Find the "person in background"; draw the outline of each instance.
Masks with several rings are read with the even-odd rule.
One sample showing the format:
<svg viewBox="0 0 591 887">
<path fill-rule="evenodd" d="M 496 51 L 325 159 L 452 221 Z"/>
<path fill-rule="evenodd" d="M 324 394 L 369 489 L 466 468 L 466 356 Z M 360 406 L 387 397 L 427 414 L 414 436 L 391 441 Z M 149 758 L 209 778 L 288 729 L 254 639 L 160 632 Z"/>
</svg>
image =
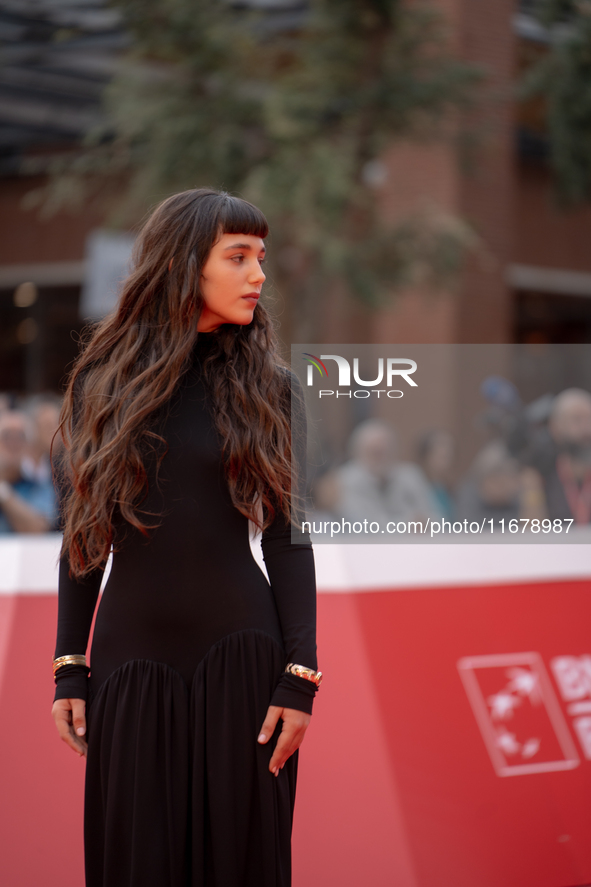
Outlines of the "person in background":
<svg viewBox="0 0 591 887">
<path fill-rule="evenodd" d="M 522 466 L 517 458 L 510 453 L 505 443 L 498 439 L 492 441 L 483 448 L 474 460 L 468 477 L 458 490 L 456 519 L 480 522 L 485 521 L 484 529 L 491 530 L 488 520 L 493 519 L 493 533 L 500 528 L 499 521 L 503 520 L 507 522 L 513 519 L 543 519 L 547 516 L 544 508 L 538 497 L 534 497 L 534 492 L 539 492 L 536 485 L 537 473 L 530 468 Z"/>
<path fill-rule="evenodd" d="M 554 397 L 548 396 L 528 407 L 529 415 L 521 414 L 517 418 L 507 440 L 510 451 L 537 477 L 540 490 L 536 495 L 543 500 L 547 519 L 563 521 L 571 520 L 580 525 L 588 525 L 591 521 L 591 393 L 579 388 L 569 388 Z M 532 418 L 532 406 L 536 408 Z M 541 403 L 541 409 L 536 405 Z"/>
<path fill-rule="evenodd" d="M 34 429 L 28 416 L 22 410 L 6 409 L 0 413 L 0 533 L 42 533 L 55 529 L 57 518 L 56 498 L 52 486 L 44 485 L 32 478 L 24 477 L 22 464 L 28 448 L 34 441 Z"/>
<path fill-rule="evenodd" d="M 506 439 L 508 449 L 528 470 L 523 475 L 529 490 L 530 511 L 534 511 L 553 521 L 572 521 L 576 524 L 588 526 L 591 522 L 591 393 L 585 389 L 573 387 L 564 390 L 556 396 L 547 393 L 525 407 L 514 385 L 502 377 L 489 377 L 483 385 L 483 393 L 496 409 L 502 420 L 498 425 Z"/>
<path fill-rule="evenodd" d="M 427 480 L 441 517 L 449 520 L 453 519 L 454 509 L 454 500 L 452 490 L 451 473 L 455 451 L 455 443 L 452 434 L 442 429 L 433 429 L 423 433 L 419 438 L 417 444 L 417 461 Z"/>
<path fill-rule="evenodd" d="M 393 520 L 425 521 L 429 518 L 437 519 L 439 515 L 427 482 L 421 470 L 415 464 L 398 461 L 396 453 L 396 437 L 393 428 L 387 423 L 378 419 L 369 419 L 359 424 L 354 430 L 349 441 L 350 460 L 335 471 L 339 494 L 334 506 L 339 517 L 349 521 L 376 521 L 384 525 Z"/>
<path fill-rule="evenodd" d="M 591 394 L 585 390 L 576 388 L 565 389 L 554 399 L 550 414 L 548 428 L 555 450 L 553 461 L 546 471 L 542 470 L 549 518 L 573 519 L 575 523 L 584 525 L 591 523 Z"/>
<path fill-rule="evenodd" d="M 50 454 L 53 440 L 53 455 L 58 456 L 63 444 L 61 433 L 55 435 L 59 425 L 61 400 L 58 396 L 50 394 L 41 394 L 28 399 L 24 407 L 33 424 L 34 430 L 34 436 L 23 459 L 22 470 L 25 477 L 35 480 L 42 484 L 53 486 Z"/>
<path fill-rule="evenodd" d="M 336 518 L 338 514 L 338 505 L 340 497 L 340 488 L 337 469 L 333 468 L 329 468 L 318 476 L 313 482 L 311 489 L 312 493 L 313 507 L 313 518 L 317 521 L 331 520 Z"/>
</svg>

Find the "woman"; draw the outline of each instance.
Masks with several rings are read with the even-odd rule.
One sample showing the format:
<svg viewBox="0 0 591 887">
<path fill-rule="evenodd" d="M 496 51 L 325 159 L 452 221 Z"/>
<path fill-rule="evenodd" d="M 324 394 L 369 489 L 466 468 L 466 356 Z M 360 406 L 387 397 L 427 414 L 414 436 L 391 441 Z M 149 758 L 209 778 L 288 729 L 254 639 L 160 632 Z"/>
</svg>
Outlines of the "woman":
<svg viewBox="0 0 591 887">
<path fill-rule="evenodd" d="M 61 418 L 66 454 L 60 480 L 64 534 L 60 563 L 58 628 L 54 664 L 57 688 L 52 712 L 61 736 L 72 749 L 87 757 L 84 824 L 86 887 L 283 887 L 291 882 L 290 840 L 299 748 L 309 722 L 318 683 L 315 635 L 316 610 L 314 558 L 309 536 L 300 533 L 304 485 L 306 420 L 300 385 L 278 353 L 268 312 L 260 301 L 267 222 L 257 207 L 222 192 L 198 188 L 169 197 L 149 217 L 136 246 L 134 270 L 125 282 L 116 312 L 100 323 L 72 369 Z M 112 544 L 114 562 L 96 615 L 89 676 L 84 654 L 106 561 Z M 248 519 L 263 530 L 261 542 L 269 583 L 251 555 Z M 293 391 L 294 423 L 290 429 L 290 387 Z M 295 481 L 291 478 L 292 444 Z"/>
</svg>

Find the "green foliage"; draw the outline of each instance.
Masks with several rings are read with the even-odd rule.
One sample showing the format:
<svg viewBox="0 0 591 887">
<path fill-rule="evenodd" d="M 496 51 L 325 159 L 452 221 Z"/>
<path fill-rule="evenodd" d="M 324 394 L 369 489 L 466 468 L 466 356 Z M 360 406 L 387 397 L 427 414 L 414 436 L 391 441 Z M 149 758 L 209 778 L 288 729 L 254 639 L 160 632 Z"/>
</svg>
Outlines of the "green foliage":
<svg viewBox="0 0 591 887">
<path fill-rule="evenodd" d="M 417 2 L 408 7 L 395 0 L 310 0 L 309 10 L 298 27 L 274 30 L 271 17 L 213 0 L 120 0 L 127 28 L 135 35 L 133 53 L 104 96 L 109 126 L 91 136 L 82 172 L 88 180 L 88 157 L 99 167 L 132 168 L 131 185 L 124 198 L 134 206 L 146 205 L 172 191 L 203 185 L 225 188 L 258 202 L 270 219 L 274 254 L 292 257 L 275 268 L 284 288 L 294 284 L 293 268 L 304 265 L 317 293 L 338 277 L 366 304 L 378 304 L 390 286 L 408 281 L 412 264 L 447 278 L 457 266 L 470 235 L 465 226 L 442 224 L 438 214 L 387 228 L 380 219 L 377 206 L 381 152 L 397 137 L 432 138 L 442 135 L 451 110 L 466 105 L 481 72 L 454 59 L 446 47 L 445 21 L 431 7 Z M 58 177 L 62 182 L 80 173 L 76 164 Z"/>
<path fill-rule="evenodd" d="M 540 22 L 549 28 L 551 40 L 548 52 L 526 72 L 521 85 L 521 95 L 526 98 L 543 96 L 545 100 L 550 163 L 555 175 L 558 193 L 564 203 L 572 205 L 591 199 L 591 1 L 583 0 L 541 0 L 533 9 Z"/>
</svg>

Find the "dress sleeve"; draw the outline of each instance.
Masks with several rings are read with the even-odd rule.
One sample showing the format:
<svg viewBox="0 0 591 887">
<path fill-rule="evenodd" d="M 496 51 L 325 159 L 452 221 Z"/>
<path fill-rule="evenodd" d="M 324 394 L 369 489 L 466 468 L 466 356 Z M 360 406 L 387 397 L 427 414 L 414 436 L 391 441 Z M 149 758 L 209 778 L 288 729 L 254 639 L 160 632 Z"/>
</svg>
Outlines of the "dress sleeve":
<svg viewBox="0 0 591 887">
<path fill-rule="evenodd" d="M 69 563 L 67 556 L 60 560 L 58 588 L 58 612 L 57 635 L 54 658 L 65 655 L 86 653 L 90 629 L 103 575 L 105 569 L 97 569 L 82 580 L 70 579 L 68 575 Z M 88 669 L 82 666 L 66 665 L 58 669 L 55 676 L 56 689 L 54 700 L 66 698 L 75 698 L 87 700 L 88 692 Z"/>
<path fill-rule="evenodd" d="M 58 612 L 56 645 L 54 654 L 55 658 L 65 655 L 86 653 L 90 630 L 104 572 L 104 567 L 96 569 L 82 579 L 72 579 L 68 576 L 70 563 L 66 552 L 60 560 L 58 578 Z M 66 698 L 88 699 L 88 669 L 83 666 L 67 665 L 58 669 L 55 676 L 56 689 L 54 700 Z M 69 485 L 61 457 L 56 457 L 54 464 L 54 474 L 58 504 L 58 529 L 63 529 L 64 521 L 63 502 Z"/>
<path fill-rule="evenodd" d="M 263 532 L 261 543 L 262 552 L 280 620 L 286 656 L 285 664 L 291 662 L 317 670 L 316 623 L 316 584 L 314 555 L 309 533 L 298 534 L 298 542 L 292 542 L 291 525 L 279 512 L 271 525 Z M 306 490 L 306 458 L 307 422 L 302 388 L 296 376 L 291 372 L 292 396 L 292 453 L 297 465 L 299 482 L 297 489 L 303 500 Z M 315 684 L 303 678 L 284 672 L 277 685 L 270 704 L 300 710 L 311 714 L 313 701 L 317 688 Z M 296 526 L 301 526 L 306 514 L 298 511 Z"/>
</svg>

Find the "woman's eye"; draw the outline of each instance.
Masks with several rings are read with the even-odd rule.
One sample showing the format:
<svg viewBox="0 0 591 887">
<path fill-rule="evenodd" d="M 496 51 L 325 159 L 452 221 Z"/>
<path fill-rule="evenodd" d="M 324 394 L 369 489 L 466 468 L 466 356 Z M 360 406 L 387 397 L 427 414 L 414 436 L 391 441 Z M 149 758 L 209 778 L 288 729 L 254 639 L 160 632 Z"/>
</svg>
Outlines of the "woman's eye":
<svg viewBox="0 0 591 887">
<path fill-rule="evenodd" d="M 241 263 L 244 258 L 244 256 L 242 255 L 237 255 L 230 258 L 234 261 L 238 263 Z"/>
</svg>

